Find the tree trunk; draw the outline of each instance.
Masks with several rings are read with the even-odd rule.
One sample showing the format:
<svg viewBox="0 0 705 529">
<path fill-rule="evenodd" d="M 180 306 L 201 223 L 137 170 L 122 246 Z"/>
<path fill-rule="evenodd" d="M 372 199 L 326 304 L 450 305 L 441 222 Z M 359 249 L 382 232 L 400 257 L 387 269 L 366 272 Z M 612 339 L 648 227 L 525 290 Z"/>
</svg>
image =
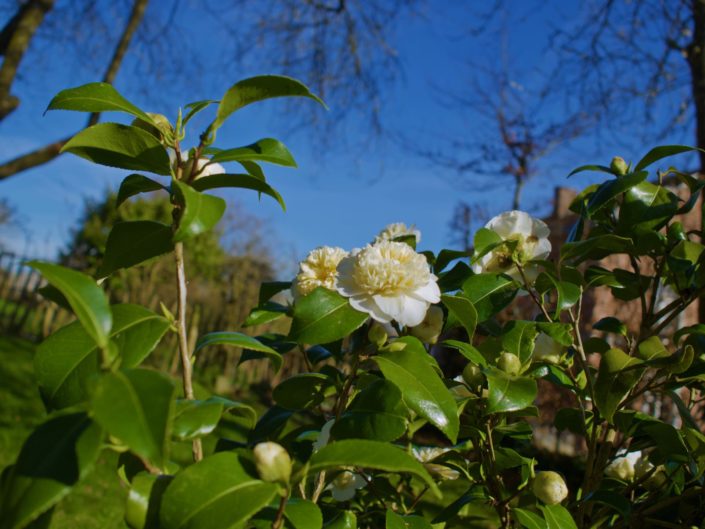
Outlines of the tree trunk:
<svg viewBox="0 0 705 529">
<path fill-rule="evenodd" d="M 54 0 L 30 0 L 20 7 L 17 13 L 5 27 L 2 32 L 4 60 L 0 69 L 0 122 L 19 106 L 19 99 L 10 93 L 13 82 L 16 76 L 19 65 L 27 50 L 34 34 L 42 22 L 46 13 L 53 8 Z"/>
<path fill-rule="evenodd" d="M 521 193 L 525 182 L 524 178 L 517 176 L 515 179 L 515 184 L 512 205 L 512 210 L 520 210 L 520 203 Z"/>
</svg>

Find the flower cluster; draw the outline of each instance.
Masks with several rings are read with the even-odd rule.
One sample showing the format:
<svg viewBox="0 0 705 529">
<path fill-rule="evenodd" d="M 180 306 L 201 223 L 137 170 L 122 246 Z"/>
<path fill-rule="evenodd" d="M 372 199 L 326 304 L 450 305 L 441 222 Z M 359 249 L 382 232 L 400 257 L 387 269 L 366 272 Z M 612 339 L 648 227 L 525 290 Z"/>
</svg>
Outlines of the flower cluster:
<svg viewBox="0 0 705 529">
<path fill-rule="evenodd" d="M 385 324 L 394 321 L 406 327 L 414 327 L 423 324 L 428 328 L 418 332 L 434 341 L 440 331 L 437 324 L 439 320 L 437 310 L 428 322 L 424 323 L 430 305 L 440 302 L 440 290 L 437 284 L 437 277 L 431 272 L 427 259 L 406 243 L 391 240 L 399 236 L 413 235 L 420 241 L 418 230 L 408 229 L 403 223 L 387 226 L 377 237 L 374 243 L 363 248 L 354 250 L 349 254 L 340 248 L 322 247 L 315 249 L 300 264 L 298 273 L 292 284 L 292 290 L 295 297 L 307 295 L 318 287 L 334 290 L 349 299 L 351 306 L 357 310 L 369 314 L 373 320 Z"/>
</svg>

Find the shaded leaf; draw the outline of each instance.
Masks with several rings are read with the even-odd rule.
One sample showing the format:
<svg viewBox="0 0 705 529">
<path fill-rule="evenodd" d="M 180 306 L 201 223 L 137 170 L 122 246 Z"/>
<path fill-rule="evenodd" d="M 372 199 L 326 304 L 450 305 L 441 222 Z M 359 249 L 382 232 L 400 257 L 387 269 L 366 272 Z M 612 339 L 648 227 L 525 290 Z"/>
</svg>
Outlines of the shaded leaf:
<svg viewBox="0 0 705 529">
<path fill-rule="evenodd" d="M 286 206 L 284 201 L 280 194 L 272 187 L 264 181 L 256 177 L 245 174 L 224 174 L 220 173 L 201 177 L 195 180 L 192 185 L 193 188 L 200 191 L 218 188 L 240 188 L 254 190 L 267 195 L 275 199 L 286 212 Z"/>
<path fill-rule="evenodd" d="M 65 110 L 91 112 L 121 111 L 135 116 L 151 124 L 153 120 L 143 111 L 123 97 L 111 84 L 102 82 L 94 82 L 60 91 L 50 102 L 46 110 Z"/>
<path fill-rule="evenodd" d="M 107 239 L 104 257 L 97 273 L 98 277 L 105 277 L 120 269 L 134 266 L 150 259 L 173 251 L 174 246 L 172 240 L 173 231 L 170 226 L 158 222 L 145 220 L 119 222 L 114 225 Z"/>
<path fill-rule="evenodd" d="M 118 191 L 116 202 L 116 207 L 119 207 L 123 202 L 131 197 L 141 193 L 156 191 L 166 189 L 163 185 L 156 181 L 140 174 L 130 174 L 122 182 Z"/>
<path fill-rule="evenodd" d="M 176 231 L 173 235 L 173 242 L 179 242 L 208 231 L 216 225 L 224 213 L 226 206 L 225 201 L 218 197 L 201 193 L 185 183 L 173 180 L 173 188 L 177 201 L 183 208 Z"/>
</svg>

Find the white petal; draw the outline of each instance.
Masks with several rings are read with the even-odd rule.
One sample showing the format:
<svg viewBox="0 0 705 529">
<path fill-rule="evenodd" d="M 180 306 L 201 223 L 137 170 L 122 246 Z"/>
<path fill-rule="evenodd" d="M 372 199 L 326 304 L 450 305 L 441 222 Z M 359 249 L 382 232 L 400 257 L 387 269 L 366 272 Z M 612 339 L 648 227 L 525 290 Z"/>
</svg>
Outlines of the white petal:
<svg viewBox="0 0 705 529">
<path fill-rule="evenodd" d="M 337 501 L 347 501 L 351 499 L 355 496 L 356 492 L 356 487 L 353 485 L 349 485 L 345 487 L 339 487 L 333 486 L 332 490 L 332 494 L 333 498 Z"/>
<path fill-rule="evenodd" d="M 410 327 L 412 327 L 420 324 L 423 320 L 430 304 L 427 302 L 419 300 L 406 296 L 404 299 L 404 309 L 402 314 L 401 314 L 394 318 L 401 324 Z"/>
<path fill-rule="evenodd" d="M 366 296 L 355 296 L 349 298 L 350 305 L 355 309 L 361 312 L 364 312 L 368 314 L 375 320 L 381 323 L 389 323 L 392 319 L 392 317 L 380 310 L 372 297 Z"/>
<path fill-rule="evenodd" d="M 398 316 L 404 311 L 404 296 L 388 296 L 374 295 L 373 297 L 374 301 L 381 311 L 388 315 L 393 319 L 398 320 Z"/>
<path fill-rule="evenodd" d="M 544 259 L 548 257 L 550 253 L 552 248 L 551 244 L 549 240 L 545 238 L 541 238 L 536 245 L 533 250 L 533 254 L 532 259 Z"/>
<path fill-rule="evenodd" d="M 425 300 L 431 303 L 438 303 L 440 300 L 440 290 L 436 281 L 436 276 L 432 275 L 431 278 L 427 284 L 420 288 L 415 290 L 412 295 L 416 298 Z"/>
</svg>

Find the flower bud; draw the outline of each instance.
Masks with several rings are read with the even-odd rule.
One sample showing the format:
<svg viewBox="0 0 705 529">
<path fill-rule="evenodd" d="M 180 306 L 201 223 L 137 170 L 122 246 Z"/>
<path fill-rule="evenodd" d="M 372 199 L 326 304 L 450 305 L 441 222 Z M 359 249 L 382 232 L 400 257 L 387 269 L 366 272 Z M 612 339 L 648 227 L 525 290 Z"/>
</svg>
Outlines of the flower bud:
<svg viewBox="0 0 705 529">
<path fill-rule="evenodd" d="M 617 175 L 626 175 L 629 169 L 628 165 L 622 157 L 616 156 L 611 160 L 610 169 Z"/>
<path fill-rule="evenodd" d="M 463 368 L 462 377 L 466 384 L 472 388 L 477 388 L 483 383 L 484 379 L 481 370 L 476 364 L 468 363 L 464 369 Z"/>
<path fill-rule="evenodd" d="M 378 348 L 382 348 L 388 339 L 388 335 L 385 328 L 378 322 L 374 321 L 371 326 L 368 332 L 368 340 Z"/>
<path fill-rule="evenodd" d="M 563 479 L 558 473 L 551 471 L 542 471 L 537 474 L 533 482 L 532 489 L 535 496 L 544 503 L 548 505 L 555 505 L 561 503 L 568 495 L 568 489 Z"/>
<path fill-rule="evenodd" d="M 409 334 L 424 342 L 432 345 L 436 343 L 442 330 L 444 314 L 442 308 L 438 306 L 430 306 L 426 313 L 424 319 L 419 325 L 409 328 Z"/>
<path fill-rule="evenodd" d="M 509 375 L 514 376 L 518 375 L 521 369 L 521 361 L 518 356 L 507 352 L 503 352 L 499 357 L 497 361 L 497 365 L 499 369 L 500 369 Z"/>
<path fill-rule="evenodd" d="M 290 478 L 292 469 L 292 462 L 290 457 L 286 450 L 279 444 L 272 442 L 263 442 L 256 445 L 253 451 L 255 464 L 259 475 L 262 480 L 268 482 L 277 482 L 283 484 L 287 484 Z"/>
<path fill-rule="evenodd" d="M 147 113 L 147 114 L 152 120 L 152 122 L 148 122 L 138 118 L 133 120 L 132 125 L 148 132 L 161 140 L 168 135 L 173 133 L 173 128 L 167 117 L 161 114 Z"/>
</svg>

